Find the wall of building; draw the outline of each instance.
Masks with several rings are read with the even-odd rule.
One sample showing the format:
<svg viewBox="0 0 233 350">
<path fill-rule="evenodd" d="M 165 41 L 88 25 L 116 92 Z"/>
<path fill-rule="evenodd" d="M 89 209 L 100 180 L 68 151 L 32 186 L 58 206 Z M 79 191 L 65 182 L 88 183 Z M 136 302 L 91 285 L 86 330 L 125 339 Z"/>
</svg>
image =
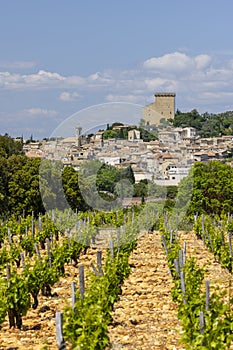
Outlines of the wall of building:
<svg viewBox="0 0 233 350">
<path fill-rule="evenodd" d="M 155 104 L 155 108 L 157 112 L 161 114 L 164 118 L 168 119 L 169 118 L 174 118 L 175 114 L 175 98 L 176 94 L 174 93 L 155 93 L 155 99 L 156 97 Z"/>
<path fill-rule="evenodd" d="M 175 98 L 176 94 L 174 93 L 155 93 L 155 102 L 152 103 L 143 107 L 142 112 L 142 119 L 143 119 L 150 124 L 159 124 L 160 119 L 163 118 L 167 119 L 170 118 L 174 118 L 175 114 Z"/>
</svg>

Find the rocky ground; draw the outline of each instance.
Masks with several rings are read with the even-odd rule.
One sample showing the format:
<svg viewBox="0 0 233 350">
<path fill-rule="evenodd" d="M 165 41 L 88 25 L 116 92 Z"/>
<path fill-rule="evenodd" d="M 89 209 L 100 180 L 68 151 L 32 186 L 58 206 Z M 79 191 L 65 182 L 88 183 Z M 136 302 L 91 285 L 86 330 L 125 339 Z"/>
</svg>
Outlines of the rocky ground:
<svg viewBox="0 0 233 350">
<path fill-rule="evenodd" d="M 161 243 L 160 234 L 155 232 L 154 234 L 145 233 L 140 236 L 137 247 L 132 253 L 130 259 L 132 270 L 131 274 L 124 284 L 122 290 L 122 294 L 119 301 L 115 305 L 113 315 L 114 324 L 109 327 L 109 333 L 111 341 L 111 349 L 147 350 L 152 349 L 185 349 L 179 343 L 180 335 L 182 331 L 177 316 L 176 305 L 173 303 L 170 292 L 172 285 L 172 279 Z"/>
<path fill-rule="evenodd" d="M 132 271 L 129 277 L 124 283 L 120 300 L 116 303 L 112 314 L 114 323 L 109 327 L 109 333 L 111 344 L 109 349 L 118 350 L 122 349 L 135 350 L 160 349 L 165 350 L 185 349 L 180 342 L 182 329 L 177 318 L 176 306 L 171 299 L 170 291 L 172 286 L 172 280 L 161 243 L 159 233 L 144 233 L 140 235 L 137 248 L 131 253 L 130 260 Z M 66 276 L 59 281 L 53 288 L 53 297 L 40 297 L 38 310 L 29 310 L 27 316 L 23 318 L 23 330 L 9 329 L 7 319 L 4 323 L 0 333 L 0 350 L 39 350 L 46 349 L 53 350 L 57 349 L 55 333 L 55 311 L 62 311 L 66 305 L 71 305 L 71 281 L 78 281 L 78 268 L 70 265 L 66 268 Z M 205 264 L 209 271 L 207 277 L 212 285 L 218 285 L 227 289 L 228 293 L 232 294 L 232 277 L 227 271 L 223 270 L 204 246 L 192 233 L 183 233 L 179 234 L 181 241 L 186 243 L 187 255 L 196 256 L 201 265 Z M 96 262 L 96 249 L 89 249 L 87 255 L 80 256 L 80 263 L 85 264 L 85 270 L 90 268 L 90 261 Z"/>
<path fill-rule="evenodd" d="M 30 309 L 26 316 L 23 319 L 23 326 L 22 330 L 14 329 L 9 329 L 8 322 L 7 320 L 4 322 L 0 331 L 0 350 L 45 350 L 57 350 L 56 339 L 55 317 L 56 311 L 62 311 L 67 306 L 71 306 L 71 282 L 75 281 L 78 289 L 79 272 L 78 268 L 68 264 L 65 269 L 66 273 L 64 278 L 62 278 L 56 283 L 52 289 L 53 297 L 44 297 L 40 294 L 39 301 L 39 305 L 36 310 Z M 90 268 L 90 261 L 96 262 L 96 249 L 89 249 L 88 254 L 80 256 L 80 264 L 84 264 L 85 270 Z"/>
</svg>

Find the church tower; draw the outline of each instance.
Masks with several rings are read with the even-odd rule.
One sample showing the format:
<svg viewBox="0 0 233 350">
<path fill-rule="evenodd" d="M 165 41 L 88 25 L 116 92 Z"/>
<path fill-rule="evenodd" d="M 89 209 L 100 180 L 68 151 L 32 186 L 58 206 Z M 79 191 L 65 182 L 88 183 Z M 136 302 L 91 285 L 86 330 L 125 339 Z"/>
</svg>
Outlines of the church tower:
<svg viewBox="0 0 233 350">
<path fill-rule="evenodd" d="M 79 147 L 81 146 L 81 137 L 82 127 L 79 125 L 77 125 L 75 129 L 76 142 L 76 146 Z"/>
</svg>

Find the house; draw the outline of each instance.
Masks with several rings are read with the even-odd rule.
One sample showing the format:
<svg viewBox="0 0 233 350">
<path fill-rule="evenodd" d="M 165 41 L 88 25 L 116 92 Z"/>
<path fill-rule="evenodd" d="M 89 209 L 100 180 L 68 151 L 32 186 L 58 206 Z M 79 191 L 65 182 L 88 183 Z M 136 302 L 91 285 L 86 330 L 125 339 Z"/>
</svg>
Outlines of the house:
<svg viewBox="0 0 233 350">
<path fill-rule="evenodd" d="M 128 131 L 128 141 L 135 141 L 133 142 L 140 140 L 141 140 L 140 137 L 140 131 L 135 129 Z"/>
</svg>

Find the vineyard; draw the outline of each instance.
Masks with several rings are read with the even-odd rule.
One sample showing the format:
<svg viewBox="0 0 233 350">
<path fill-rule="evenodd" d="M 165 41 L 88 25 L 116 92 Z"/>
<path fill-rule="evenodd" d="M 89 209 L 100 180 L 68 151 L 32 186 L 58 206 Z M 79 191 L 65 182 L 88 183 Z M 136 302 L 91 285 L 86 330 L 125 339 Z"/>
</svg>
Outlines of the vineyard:
<svg viewBox="0 0 233 350">
<path fill-rule="evenodd" d="M 0 231 L 0 285 L 0 320 L 1 324 L 0 341 L 0 349 L 116 349 L 233 349 L 232 244 L 233 221 L 231 215 L 218 217 L 205 215 L 195 215 L 192 226 L 186 231 L 180 229 L 179 219 L 158 209 L 158 204 L 149 203 L 130 209 L 124 209 L 109 213 L 93 212 L 52 211 L 35 219 L 34 215 L 14 217 L 1 222 Z"/>
</svg>

